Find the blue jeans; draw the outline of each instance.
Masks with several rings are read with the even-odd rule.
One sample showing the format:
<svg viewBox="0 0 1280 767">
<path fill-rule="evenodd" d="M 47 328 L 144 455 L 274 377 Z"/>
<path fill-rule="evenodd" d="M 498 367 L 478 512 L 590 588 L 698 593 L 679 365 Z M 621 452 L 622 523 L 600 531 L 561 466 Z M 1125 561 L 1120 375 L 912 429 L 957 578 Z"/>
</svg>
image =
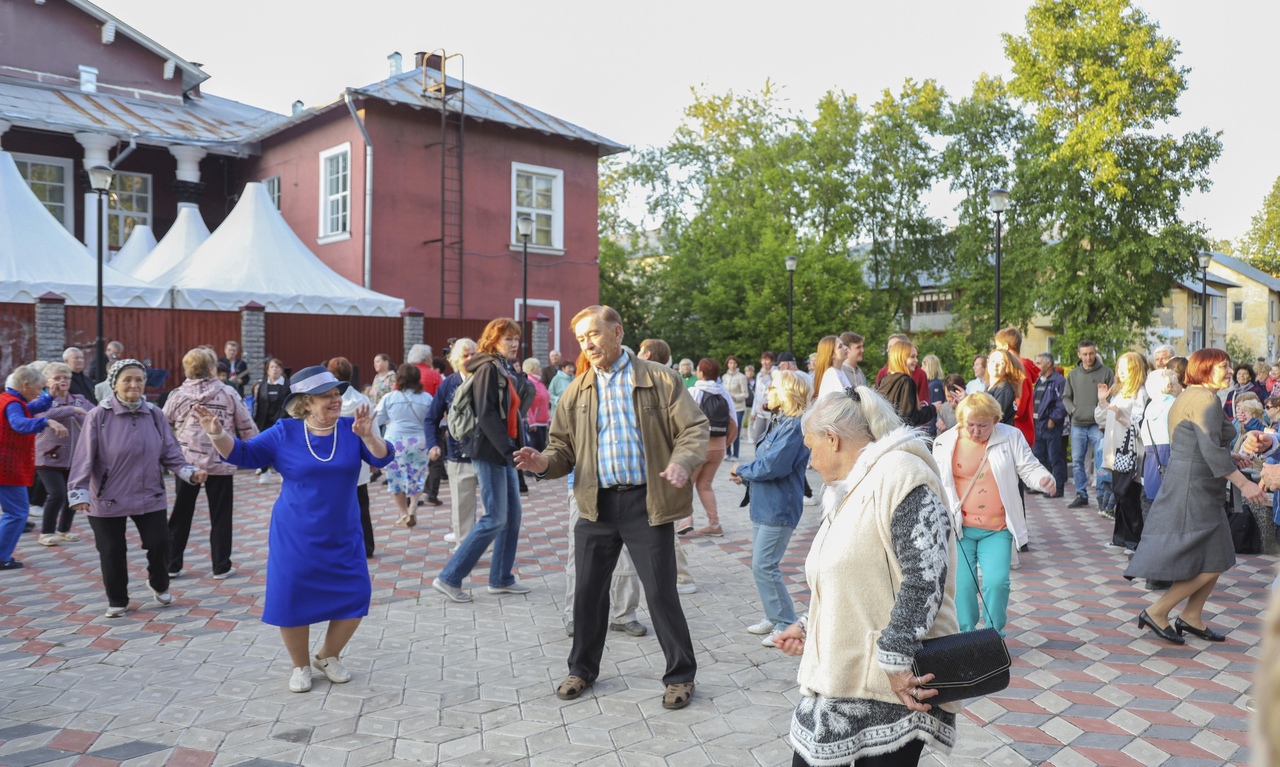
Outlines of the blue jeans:
<svg viewBox="0 0 1280 767">
<path fill-rule="evenodd" d="M 514 565 L 522 514 L 516 470 L 510 466 L 473 458 L 472 464 L 478 481 L 484 512 L 439 576 L 440 580 L 458 589 L 488 548 L 493 545 L 489 578 L 489 587 L 511 586 L 516 580 L 511 572 Z"/>
<path fill-rule="evenodd" d="M 1088 450 L 1091 446 L 1094 451 L 1095 474 L 1098 478 L 1099 492 L 1101 492 L 1101 478 L 1103 455 L 1103 436 L 1100 428 L 1095 424 L 1088 427 L 1072 425 L 1070 430 L 1071 442 L 1073 477 L 1076 493 L 1087 499 L 1088 494 L 1087 482 L 1088 478 L 1084 461 Z"/>
<path fill-rule="evenodd" d="M 1047 426 L 1047 421 L 1037 421 L 1035 425 L 1035 442 L 1032 447 L 1033 453 L 1046 470 L 1050 471 L 1054 478 L 1057 488 L 1057 494 L 1061 495 L 1065 492 L 1066 474 L 1066 466 L 1063 442 L 1063 426 L 1060 422 L 1051 429 Z"/>
<path fill-rule="evenodd" d="M 985 605 L 985 627 L 995 628 L 1004 637 L 1007 618 L 1007 608 L 1010 591 L 1010 568 L 1013 537 L 1009 530 L 993 531 L 965 526 L 962 537 L 958 542 L 962 550 L 958 556 L 955 601 L 960 632 L 973 630 L 978 622 L 978 589 L 971 566 L 981 572 L 983 601 Z"/>
<path fill-rule="evenodd" d="M 11 558 L 24 530 L 29 514 L 29 505 L 28 488 L 23 486 L 0 486 L 0 563 L 8 562 Z"/>
<path fill-rule="evenodd" d="M 731 457 L 736 459 L 740 457 L 740 445 L 742 433 L 742 427 L 745 415 L 745 411 L 736 411 L 736 419 L 738 430 L 737 437 L 727 450 L 726 457 Z"/>
<path fill-rule="evenodd" d="M 793 603 L 781 574 L 779 565 L 794 531 L 794 527 L 767 525 L 752 522 L 752 573 L 763 605 L 766 618 L 776 625 L 788 626 L 798 621 Z"/>
</svg>

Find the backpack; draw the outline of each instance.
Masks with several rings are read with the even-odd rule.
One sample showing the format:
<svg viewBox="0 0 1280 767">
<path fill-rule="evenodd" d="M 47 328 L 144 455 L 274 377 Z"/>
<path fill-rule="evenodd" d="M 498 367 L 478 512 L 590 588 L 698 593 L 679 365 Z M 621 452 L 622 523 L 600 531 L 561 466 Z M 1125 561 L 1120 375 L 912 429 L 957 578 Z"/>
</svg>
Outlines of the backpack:
<svg viewBox="0 0 1280 767">
<path fill-rule="evenodd" d="M 728 426 L 731 416 L 729 407 L 724 398 L 717 393 L 709 392 L 703 392 L 699 405 L 700 410 L 708 417 L 710 425 L 710 438 L 727 436 Z"/>
<path fill-rule="evenodd" d="M 450 437 L 459 442 L 465 442 L 471 438 L 477 426 L 477 419 L 473 399 L 473 383 L 476 377 L 475 373 L 464 379 L 460 385 L 455 391 L 447 415 L 446 427 Z M 505 389 L 507 385 L 507 379 L 504 371 L 499 368 L 499 390 Z"/>
</svg>

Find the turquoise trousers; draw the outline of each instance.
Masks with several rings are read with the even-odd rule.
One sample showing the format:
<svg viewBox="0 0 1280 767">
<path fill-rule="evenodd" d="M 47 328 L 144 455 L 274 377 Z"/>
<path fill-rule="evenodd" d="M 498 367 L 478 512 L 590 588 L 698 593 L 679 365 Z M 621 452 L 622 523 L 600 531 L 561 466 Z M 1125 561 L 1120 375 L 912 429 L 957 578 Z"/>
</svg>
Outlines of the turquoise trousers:
<svg viewBox="0 0 1280 767">
<path fill-rule="evenodd" d="M 979 620 L 978 583 L 974 581 L 973 567 L 979 571 L 982 583 L 982 596 L 986 607 L 984 625 L 997 630 L 1004 637 L 1010 589 L 1010 570 L 1013 536 L 1009 530 L 993 531 L 965 526 L 963 530 L 963 538 L 958 541 L 961 549 L 957 556 L 956 601 L 957 616 L 960 632 L 974 630 Z"/>
</svg>

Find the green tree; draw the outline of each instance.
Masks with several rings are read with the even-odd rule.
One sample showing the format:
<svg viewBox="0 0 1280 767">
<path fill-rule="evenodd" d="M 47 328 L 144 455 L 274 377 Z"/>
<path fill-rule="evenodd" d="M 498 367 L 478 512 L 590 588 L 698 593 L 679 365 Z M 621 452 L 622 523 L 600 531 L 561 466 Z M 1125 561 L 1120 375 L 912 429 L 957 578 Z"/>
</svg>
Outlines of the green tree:
<svg viewBox="0 0 1280 767">
<path fill-rule="evenodd" d="M 1033 260 L 1037 265 L 1037 309 L 1050 315 L 1069 344 L 1089 335 L 1103 347 L 1126 346 L 1149 321 L 1178 278 L 1192 271 L 1192 254 L 1206 245 L 1202 227 L 1179 219 L 1183 195 L 1210 187 L 1207 170 L 1222 150 L 1219 136 L 1204 129 L 1177 137 L 1160 131 L 1178 112 L 1177 99 L 1186 88 L 1187 69 L 1176 64 L 1179 43 L 1161 35 L 1157 24 L 1127 0 L 1037 0 L 1028 11 L 1025 36 L 1004 35 L 1006 53 L 1014 69 L 1008 92 L 1027 103 L 1033 122 L 1019 149 L 1012 188 L 1013 206 L 1007 243 L 1011 258 Z"/>
<path fill-rule="evenodd" d="M 1254 266 L 1273 275 L 1280 276 L 1280 178 L 1277 179 L 1263 201 L 1261 209 L 1253 216 L 1249 230 L 1240 241 L 1240 252 Z"/>
<path fill-rule="evenodd" d="M 599 246 L 600 302 L 616 309 L 622 317 L 626 335 L 625 341 L 635 349 L 640 341 L 652 335 L 653 284 L 650 276 L 654 254 L 646 252 L 644 234 L 639 227 L 622 215 L 621 208 L 628 192 L 625 166 L 611 156 L 599 162 L 599 213 L 598 218 Z"/>
</svg>

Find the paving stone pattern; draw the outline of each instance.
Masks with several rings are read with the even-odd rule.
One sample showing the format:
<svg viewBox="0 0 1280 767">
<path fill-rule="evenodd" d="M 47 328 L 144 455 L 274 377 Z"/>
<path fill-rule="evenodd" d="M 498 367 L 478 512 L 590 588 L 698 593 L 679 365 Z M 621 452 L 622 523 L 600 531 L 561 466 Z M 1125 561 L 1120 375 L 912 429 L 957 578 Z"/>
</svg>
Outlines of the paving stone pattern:
<svg viewBox="0 0 1280 767">
<path fill-rule="evenodd" d="M 276 630 L 260 623 L 269 512 L 279 485 L 260 485 L 251 472 L 237 475 L 236 575 L 218 582 L 208 572 L 207 517 L 197 520 L 186 575 L 174 582 L 175 605 L 163 609 L 150 601 L 143 582 L 145 559 L 131 531 L 133 610 L 123 619 L 107 620 L 91 532 L 81 518 L 75 523 L 84 540 L 45 549 L 25 535 L 16 555 L 28 568 L 0 575 L 0 765 L 53 767 L 252 766 L 360 767 L 364 765 L 788 765 L 791 753 L 785 739 L 797 695 L 796 661 L 761 645 L 745 628 L 762 617 L 750 572 L 750 523 L 724 468 L 717 485 L 725 536 L 684 543 L 699 590 L 683 598 L 700 665 L 695 701 L 685 710 L 670 713 L 661 707 L 663 657 L 652 633 L 642 639 L 611 631 L 599 681 L 581 700 L 563 703 L 554 694 L 571 643 L 563 631 L 565 482 L 534 483 L 524 505 L 524 535 L 517 562 L 520 578 L 534 590 L 526 596 L 486 594 L 487 558 L 469 583 L 473 604 L 448 604 L 429 585 L 447 559 L 448 507 L 425 509 L 414 531 L 393 529 L 394 508 L 382 485 L 372 489 L 379 543 L 372 608 L 343 658 L 355 679 L 337 686 L 318 676 L 307 695 L 288 692 L 289 663 Z M 1120 577 L 1126 558 L 1105 546 L 1111 526 L 1091 509 L 1068 511 L 1064 501 L 1029 496 L 1033 548 L 1014 575 L 1008 642 L 1016 663 L 1011 688 L 968 706 L 954 754 L 925 756 L 924 765 L 1188 766 L 1246 764 L 1249 687 L 1275 560 L 1249 556 L 1224 577 L 1208 608 L 1214 625 L 1231 633 L 1221 646 L 1190 638 L 1184 648 L 1153 641 L 1137 629 L 1135 617 L 1154 596 Z M 803 559 L 818 523 L 817 509 L 809 508 L 783 565 L 798 600 L 804 601 Z"/>
</svg>

